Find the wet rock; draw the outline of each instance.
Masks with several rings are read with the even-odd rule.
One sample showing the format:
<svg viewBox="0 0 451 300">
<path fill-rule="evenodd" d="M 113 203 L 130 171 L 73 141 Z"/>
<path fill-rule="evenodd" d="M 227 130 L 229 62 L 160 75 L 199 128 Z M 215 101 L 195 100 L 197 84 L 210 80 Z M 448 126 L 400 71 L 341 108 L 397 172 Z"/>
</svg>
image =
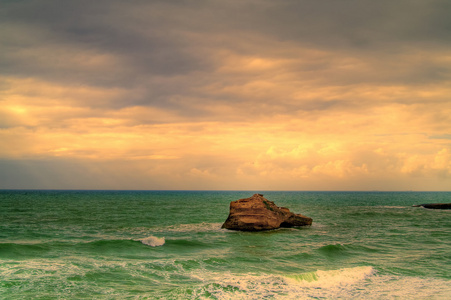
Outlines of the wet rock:
<svg viewBox="0 0 451 300">
<path fill-rule="evenodd" d="M 289 227 L 306 226 L 312 224 L 312 219 L 304 215 L 292 213 L 288 208 L 283 207 L 279 207 L 267 199 L 261 194 L 254 194 L 252 197 L 230 202 L 230 213 L 222 228 L 233 230 L 248 231 L 259 231 L 276 229 L 282 227 Z"/>
<path fill-rule="evenodd" d="M 426 204 L 414 205 L 414 207 L 423 207 L 429 209 L 451 209 L 451 203 L 429 203 L 431 204 Z"/>
</svg>

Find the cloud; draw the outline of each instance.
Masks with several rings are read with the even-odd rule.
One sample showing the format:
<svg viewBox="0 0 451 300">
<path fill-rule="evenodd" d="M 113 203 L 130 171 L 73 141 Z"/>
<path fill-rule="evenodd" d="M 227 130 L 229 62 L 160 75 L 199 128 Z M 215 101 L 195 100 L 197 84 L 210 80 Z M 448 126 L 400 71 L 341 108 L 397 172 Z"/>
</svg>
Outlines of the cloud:
<svg viewBox="0 0 451 300">
<path fill-rule="evenodd" d="M 448 189 L 450 142 L 447 138 L 451 124 L 449 35 L 451 22 L 447 13 L 451 7 L 448 1 L 253 1 L 81 1 L 5 1 L 0 16 L 2 45 L 0 51 L 0 157 L 11 171 L 17 166 L 16 178 L 25 186 L 65 187 L 70 180 L 60 174 L 65 172 L 88 173 L 99 182 L 98 186 L 132 188 L 192 188 L 243 189 L 247 187 L 269 189 L 376 189 L 398 189 L 416 186 L 426 189 Z M 50 170 L 43 176 L 66 179 L 44 182 L 34 178 L 39 168 Z M 91 182 L 80 180 L 70 186 L 92 187 Z M 132 180 L 122 178 L 127 173 L 133 173 Z"/>
</svg>

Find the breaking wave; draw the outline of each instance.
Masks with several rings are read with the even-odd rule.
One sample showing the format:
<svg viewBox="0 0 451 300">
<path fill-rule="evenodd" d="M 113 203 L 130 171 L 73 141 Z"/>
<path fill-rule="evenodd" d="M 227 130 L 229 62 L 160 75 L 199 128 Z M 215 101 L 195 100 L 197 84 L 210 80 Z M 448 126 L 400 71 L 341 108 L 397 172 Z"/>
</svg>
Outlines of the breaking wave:
<svg viewBox="0 0 451 300">
<path fill-rule="evenodd" d="M 142 244 L 147 245 L 153 247 L 161 246 L 165 244 L 165 238 L 163 237 L 159 238 L 154 236 L 150 236 L 148 237 L 140 240 L 140 241 Z"/>
<path fill-rule="evenodd" d="M 204 299 L 210 298 L 219 299 L 260 299 L 264 298 L 275 299 L 389 299 L 397 298 L 422 299 L 444 299 L 451 295 L 451 291 L 449 287 L 449 281 L 440 279 L 425 279 L 417 277 L 403 277 L 387 275 L 378 275 L 376 270 L 370 266 L 361 266 L 357 267 L 323 271 L 323 270 L 298 274 L 283 275 L 269 274 L 243 274 L 203 272 L 198 274 L 191 273 L 191 277 L 204 283 L 199 288 L 185 290 L 175 290 L 173 296 L 185 296 L 189 298 Z"/>
<path fill-rule="evenodd" d="M 376 273 L 373 267 L 369 266 L 364 266 L 360 267 L 350 268 L 345 268 L 337 270 L 331 270 L 327 271 L 317 270 L 319 271 L 285 276 L 289 281 L 293 281 L 309 286 L 326 287 L 330 287 L 343 286 L 355 284 L 370 277 Z"/>
</svg>

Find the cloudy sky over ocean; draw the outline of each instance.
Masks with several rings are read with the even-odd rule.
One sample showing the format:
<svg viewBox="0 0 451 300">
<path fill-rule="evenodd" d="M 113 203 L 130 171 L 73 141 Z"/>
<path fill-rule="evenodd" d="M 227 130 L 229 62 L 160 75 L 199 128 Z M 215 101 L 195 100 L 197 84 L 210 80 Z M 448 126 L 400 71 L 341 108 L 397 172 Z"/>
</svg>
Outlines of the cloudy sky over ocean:
<svg viewBox="0 0 451 300">
<path fill-rule="evenodd" d="M 396 1 L 330 0 L 132 1 L 0 0 L 0 188 L 127 189 L 380 190 L 450 190 L 451 183 L 451 2 L 447 0 L 400 0 Z"/>
</svg>

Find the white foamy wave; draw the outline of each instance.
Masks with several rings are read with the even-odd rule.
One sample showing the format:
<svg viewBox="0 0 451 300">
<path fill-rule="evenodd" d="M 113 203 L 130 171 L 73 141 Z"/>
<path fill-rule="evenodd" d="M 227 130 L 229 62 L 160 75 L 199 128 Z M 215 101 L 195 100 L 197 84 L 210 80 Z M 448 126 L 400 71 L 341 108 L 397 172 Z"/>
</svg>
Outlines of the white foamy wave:
<svg viewBox="0 0 451 300">
<path fill-rule="evenodd" d="M 150 236 L 146 238 L 140 240 L 143 244 L 154 247 L 161 246 L 165 244 L 165 239 L 164 237 L 160 238 L 154 236 Z"/>
<path fill-rule="evenodd" d="M 392 299 L 396 298 L 405 299 L 450 299 L 451 291 L 449 280 L 441 279 L 410 277 L 402 277 L 387 275 L 378 275 L 375 268 L 368 266 L 325 271 L 319 271 L 294 275 L 283 276 L 274 274 L 235 274 L 228 272 L 220 273 L 205 271 L 191 272 L 190 276 L 203 284 L 196 289 L 189 288 L 189 297 L 200 299 L 208 299 L 212 297 L 219 299 L 260 299 L 264 298 L 279 299 L 376 299 Z M 184 291 L 178 291 L 179 295 Z"/>
<path fill-rule="evenodd" d="M 320 288 L 325 288 L 341 286 L 347 286 L 358 283 L 374 275 L 375 271 L 373 267 L 369 266 L 363 266 L 361 267 L 349 268 L 345 268 L 337 270 L 333 270 L 325 271 L 319 270 L 315 272 L 312 272 L 294 275 L 290 275 L 286 276 L 288 281 L 294 281 L 302 285 L 319 287 Z"/>
<path fill-rule="evenodd" d="M 156 227 L 139 227 L 130 229 L 127 229 L 127 233 L 130 232 L 134 234 L 144 235 L 156 233 L 179 233 L 202 232 L 209 232 L 221 230 L 222 223 L 210 223 L 202 222 L 204 223 L 182 224 L 172 225 L 168 226 Z"/>
<path fill-rule="evenodd" d="M 405 206 L 391 206 L 385 205 L 387 206 L 375 206 L 375 208 L 380 208 L 395 209 L 405 209 L 409 207 Z"/>
<path fill-rule="evenodd" d="M 204 223 L 186 224 L 182 224 L 167 226 L 169 227 L 160 228 L 161 231 L 170 232 L 178 232 L 182 233 L 195 231 L 193 232 L 199 232 L 216 231 L 221 229 L 222 223 L 208 223 L 202 222 Z"/>
<path fill-rule="evenodd" d="M 381 300 L 401 299 L 418 300 L 429 299 L 438 300 L 451 299 L 451 281 L 448 279 L 387 275 L 382 275 L 371 267 L 360 267 L 287 275 L 256 273 L 235 273 L 228 271 L 213 271 L 203 267 L 197 268 L 192 266 L 203 265 L 205 261 L 201 260 L 197 263 L 193 260 L 183 261 L 179 259 L 159 260 L 150 263 L 148 259 L 134 261 L 118 259 L 108 260 L 72 256 L 61 259 L 36 259 L 13 263 L 9 261 L 0 262 L 0 277 L 4 283 L 20 282 L 20 288 L 36 291 L 38 298 L 72 298 L 74 291 L 81 294 L 100 294 L 110 298 L 137 298 L 133 292 L 121 290 L 123 281 L 110 282 L 111 286 L 92 285 L 89 280 L 82 280 L 89 274 L 100 272 L 104 274 L 107 269 L 113 272 L 121 271 L 124 276 L 131 276 L 140 280 L 148 280 L 148 286 L 157 285 L 164 287 L 159 291 L 145 290 L 140 296 L 147 299 L 162 298 L 161 292 L 171 276 L 187 279 L 186 283 L 181 283 L 165 296 L 170 299 L 244 299 L 248 300 L 255 299 L 358 299 Z M 21 292 L 19 298 L 26 298 Z M 5 291 L 0 288 L 0 296 Z M 47 285 L 50 289 L 42 289 Z M 21 291 L 16 287 L 15 292 Z M 70 292 L 66 289 L 71 286 Z M 155 278 L 160 278 L 158 282 Z M 120 290 L 121 294 L 116 293 Z"/>
</svg>

